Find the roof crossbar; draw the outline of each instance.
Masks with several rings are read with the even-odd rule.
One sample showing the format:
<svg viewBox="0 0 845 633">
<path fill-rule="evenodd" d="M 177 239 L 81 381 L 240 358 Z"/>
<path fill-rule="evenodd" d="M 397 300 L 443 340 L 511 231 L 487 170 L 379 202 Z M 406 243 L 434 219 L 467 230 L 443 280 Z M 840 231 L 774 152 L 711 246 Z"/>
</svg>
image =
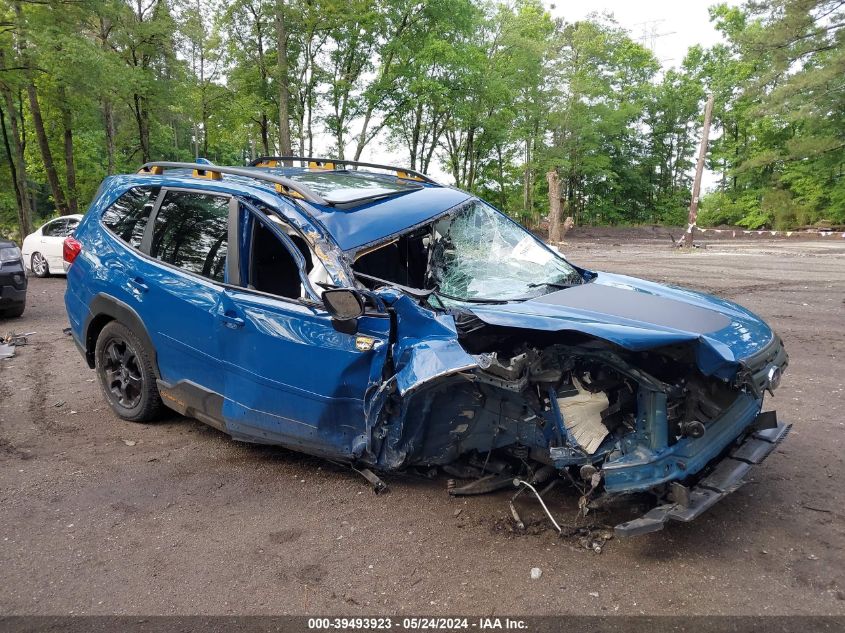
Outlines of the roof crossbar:
<svg viewBox="0 0 845 633">
<path fill-rule="evenodd" d="M 277 192 L 282 195 L 303 200 L 323 206 L 328 206 L 332 204 L 308 187 L 289 178 L 268 173 L 245 167 L 230 167 L 196 163 L 155 161 L 146 163 L 138 170 L 139 174 L 161 175 L 166 169 L 192 169 L 194 177 L 217 180 L 223 174 L 239 176 L 273 183 Z"/>
<path fill-rule="evenodd" d="M 249 163 L 249 167 L 279 167 L 279 163 L 296 161 L 316 169 L 334 169 L 341 165 L 343 166 L 368 167 L 387 170 L 395 172 L 396 176 L 401 179 L 422 182 L 429 184 L 440 185 L 437 181 L 420 172 L 406 168 L 388 165 L 350 160 L 295 156 L 260 156 Z"/>
</svg>

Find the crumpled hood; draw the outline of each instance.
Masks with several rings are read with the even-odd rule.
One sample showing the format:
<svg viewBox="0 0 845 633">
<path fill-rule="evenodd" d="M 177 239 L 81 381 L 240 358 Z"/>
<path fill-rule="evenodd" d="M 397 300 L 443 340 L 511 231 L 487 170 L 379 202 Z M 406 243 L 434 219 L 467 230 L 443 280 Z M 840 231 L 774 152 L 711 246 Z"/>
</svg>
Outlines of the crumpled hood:
<svg viewBox="0 0 845 633">
<path fill-rule="evenodd" d="M 518 303 L 473 306 L 470 312 L 489 325 L 551 331 L 574 331 L 601 338 L 633 351 L 637 351 L 690 341 L 699 341 L 696 351 L 698 366 L 704 374 L 730 378 L 735 374 L 739 362 L 759 352 L 772 340 L 773 332 L 759 317 L 734 303 L 696 291 L 663 285 L 631 277 L 600 272 L 591 282 Z"/>
</svg>

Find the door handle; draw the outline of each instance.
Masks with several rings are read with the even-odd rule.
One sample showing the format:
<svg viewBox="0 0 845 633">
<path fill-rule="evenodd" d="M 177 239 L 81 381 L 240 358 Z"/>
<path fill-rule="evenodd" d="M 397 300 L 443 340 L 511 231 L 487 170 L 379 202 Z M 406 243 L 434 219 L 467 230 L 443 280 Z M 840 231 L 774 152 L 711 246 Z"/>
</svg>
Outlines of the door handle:
<svg viewBox="0 0 845 633">
<path fill-rule="evenodd" d="M 243 318 L 236 315 L 232 311 L 228 311 L 219 315 L 219 317 L 225 326 L 235 330 L 244 326 L 246 322 Z"/>
<path fill-rule="evenodd" d="M 149 290 L 149 286 L 145 282 L 143 278 L 139 277 L 130 277 L 129 280 L 129 284 L 142 292 L 146 292 Z"/>
</svg>

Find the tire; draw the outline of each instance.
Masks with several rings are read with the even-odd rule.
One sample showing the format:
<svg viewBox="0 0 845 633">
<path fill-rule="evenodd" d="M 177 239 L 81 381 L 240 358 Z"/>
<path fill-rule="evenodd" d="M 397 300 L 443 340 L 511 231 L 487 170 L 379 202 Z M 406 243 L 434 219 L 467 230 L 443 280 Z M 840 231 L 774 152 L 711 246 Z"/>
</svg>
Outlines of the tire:
<svg viewBox="0 0 845 633">
<path fill-rule="evenodd" d="M 22 316 L 25 310 L 25 304 L 20 304 L 20 305 L 0 311 L 0 317 L 9 318 L 16 318 Z"/>
<path fill-rule="evenodd" d="M 115 413 L 124 420 L 135 422 L 148 422 L 154 420 L 160 416 L 163 406 L 156 383 L 156 379 L 149 353 L 131 330 L 118 321 L 111 321 L 101 331 L 95 344 L 95 366 L 100 385 L 107 401 Z"/>
<path fill-rule="evenodd" d="M 45 257 L 39 252 L 34 252 L 31 257 L 30 268 L 35 276 L 41 278 L 49 277 L 50 273 L 49 266 Z"/>
</svg>

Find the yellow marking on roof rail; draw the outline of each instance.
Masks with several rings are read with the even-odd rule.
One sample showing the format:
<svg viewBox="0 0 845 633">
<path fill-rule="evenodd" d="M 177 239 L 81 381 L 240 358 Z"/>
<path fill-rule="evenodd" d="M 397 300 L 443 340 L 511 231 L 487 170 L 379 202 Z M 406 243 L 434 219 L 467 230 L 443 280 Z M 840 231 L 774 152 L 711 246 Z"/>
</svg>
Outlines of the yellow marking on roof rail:
<svg viewBox="0 0 845 633">
<path fill-rule="evenodd" d="M 405 171 L 401 170 L 396 170 L 396 175 L 398 179 L 419 181 L 424 183 L 424 179 L 418 176 L 413 175 Z"/>
<path fill-rule="evenodd" d="M 202 170 L 194 169 L 192 172 L 192 176 L 198 178 L 213 180 L 222 180 L 222 173 L 218 171 L 214 171 L 210 169 Z"/>
<path fill-rule="evenodd" d="M 309 161 L 308 165 L 309 169 L 320 170 L 335 170 L 335 163 L 326 161 Z"/>
<path fill-rule="evenodd" d="M 300 199 L 305 199 L 305 196 L 298 192 L 282 184 L 276 183 L 275 186 L 275 190 L 282 195 Z"/>
<path fill-rule="evenodd" d="M 148 168 L 143 167 L 137 172 L 138 174 L 155 175 L 162 175 L 164 171 L 163 167 L 159 166 L 153 166 Z"/>
</svg>

